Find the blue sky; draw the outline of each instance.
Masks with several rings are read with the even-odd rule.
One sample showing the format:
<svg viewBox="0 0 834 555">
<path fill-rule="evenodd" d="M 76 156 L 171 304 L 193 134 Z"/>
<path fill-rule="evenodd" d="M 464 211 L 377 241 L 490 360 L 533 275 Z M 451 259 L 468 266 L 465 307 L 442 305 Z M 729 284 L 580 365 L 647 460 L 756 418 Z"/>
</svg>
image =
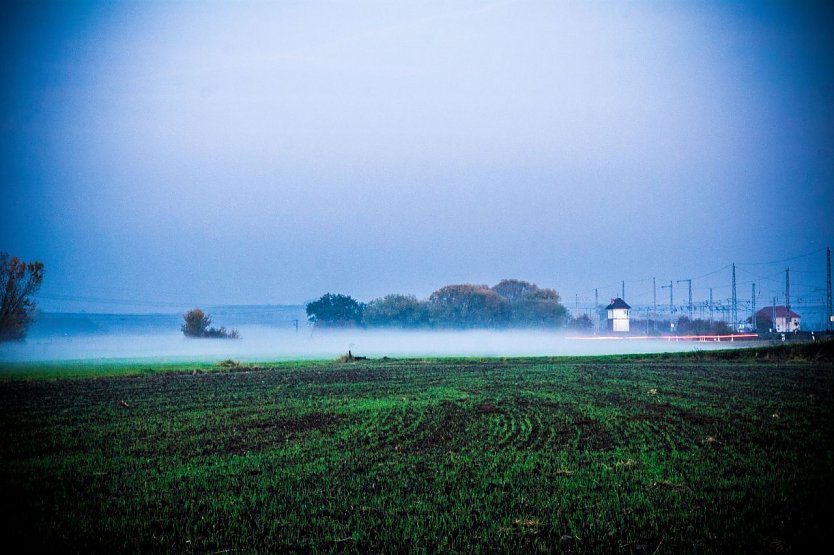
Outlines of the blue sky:
<svg viewBox="0 0 834 555">
<path fill-rule="evenodd" d="M 142 301 L 138 308 L 235 303 L 301 303 L 329 291 L 347 293 L 366 301 L 395 291 L 425 296 L 446 283 L 495 283 L 505 277 L 523 278 L 560 290 L 565 300 L 619 294 L 621 279 L 645 296 L 645 284 L 701 276 L 736 262 L 776 261 L 768 277 L 799 255 L 817 252 L 797 286 L 819 287 L 825 247 L 834 245 L 834 45 L 831 10 L 824 3 L 740 2 L 27 2 L 3 7 L 0 152 L 4 202 L 0 204 L 0 249 L 47 265 L 41 307 L 96 309 L 95 299 Z M 701 296 L 709 286 L 727 295 L 729 272 L 696 283 Z M 761 285 L 779 291 L 776 277 Z"/>
</svg>

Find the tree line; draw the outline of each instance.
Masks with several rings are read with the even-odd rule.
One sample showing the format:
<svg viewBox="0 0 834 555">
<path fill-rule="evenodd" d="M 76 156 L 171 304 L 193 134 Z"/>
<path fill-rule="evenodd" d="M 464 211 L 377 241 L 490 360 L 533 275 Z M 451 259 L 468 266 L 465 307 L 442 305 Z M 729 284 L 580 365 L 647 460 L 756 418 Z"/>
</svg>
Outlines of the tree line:
<svg viewBox="0 0 834 555">
<path fill-rule="evenodd" d="M 504 279 L 494 286 L 466 284 L 447 285 L 435 291 L 426 300 L 419 300 L 415 295 L 391 294 L 363 303 L 347 295 L 328 293 L 306 305 L 306 313 L 310 322 L 318 327 L 379 327 L 409 329 L 420 328 L 487 328 L 544 327 L 548 328 L 563 327 L 571 321 L 568 311 L 561 303 L 560 295 L 554 289 L 542 288 L 533 283 L 516 279 Z"/>
</svg>

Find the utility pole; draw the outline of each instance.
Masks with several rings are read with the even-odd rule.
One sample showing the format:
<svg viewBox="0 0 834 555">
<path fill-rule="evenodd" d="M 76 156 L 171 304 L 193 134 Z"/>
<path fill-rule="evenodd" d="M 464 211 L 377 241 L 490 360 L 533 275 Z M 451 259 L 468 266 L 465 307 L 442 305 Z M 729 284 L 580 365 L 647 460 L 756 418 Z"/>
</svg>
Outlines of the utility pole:
<svg viewBox="0 0 834 555">
<path fill-rule="evenodd" d="M 737 329 L 737 300 L 736 277 L 736 268 L 734 262 L 732 265 L 732 298 L 731 305 L 732 327 L 733 333 L 735 333 Z"/>
<path fill-rule="evenodd" d="M 656 279 L 657 278 L 653 277 L 653 325 L 654 331 L 657 332 L 657 307 L 656 284 Z M 829 280 L 829 286 L 830 284 L 830 278 Z M 830 293 L 830 286 L 829 291 Z M 830 300 L 830 294 L 829 297 Z"/>
<path fill-rule="evenodd" d="M 757 329 L 756 320 L 756 285 L 754 282 L 752 285 L 752 304 L 751 313 L 752 311 L 751 320 L 751 329 L 754 333 Z"/>
<path fill-rule="evenodd" d="M 791 308 L 790 301 L 790 270 L 788 267 L 786 270 L 785 300 L 786 304 L 786 310 L 788 313 L 788 318 L 789 320 L 790 306 Z"/>
<path fill-rule="evenodd" d="M 598 288 L 595 288 L 595 299 L 594 316 L 593 320 L 596 327 L 595 331 L 599 331 L 600 323 L 599 313 Z"/>
<path fill-rule="evenodd" d="M 834 313 L 831 309 L 831 250 L 829 247 L 826 257 L 826 276 L 828 280 L 827 282 L 826 288 L 828 295 L 828 310 L 825 316 L 825 331 L 831 334 L 831 319 L 834 318 Z"/>
<path fill-rule="evenodd" d="M 674 317 L 674 311 L 675 311 L 674 307 L 673 296 L 673 283 L 670 279 L 670 282 L 668 286 L 665 285 L 660 287 L 663 289 L 668 287 L 670 290 L 670 325 L 673 325 L 672 321 Z"/>
<path fill-rule="evenodd" d="M 622 284 L 622 288 L 621 299 L 625 300 L 625 282 L 623 279 Z"/>
<path fill-rule="evenodd" d="M 688 290 L 689 294 L 688 299 L 688 316 L 691 323 L 692 319 L 692 279 L 684 279 L 682 280 L 677 280 L 677 283 L 688 282 Z"/>
<path fill-rule="evenodd" d="M 692 281 L 693 280 L 689 279 L 687 280 L 688 284 L 688 308 L 690 323 L 692 320 L 692 313 L 693 309 L 692 296 Z"/>
</svg>

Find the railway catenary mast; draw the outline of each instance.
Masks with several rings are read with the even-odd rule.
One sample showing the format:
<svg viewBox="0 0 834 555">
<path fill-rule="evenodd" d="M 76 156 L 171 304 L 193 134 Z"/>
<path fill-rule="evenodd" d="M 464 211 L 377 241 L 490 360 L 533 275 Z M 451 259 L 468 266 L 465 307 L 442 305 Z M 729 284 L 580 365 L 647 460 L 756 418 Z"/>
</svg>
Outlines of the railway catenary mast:
<svg viewBox="0 0 834 555">
<path fill-rule="evenodd" d="M 731 308 L 732 324 L 733 334 L 737 329 L 737 300 L 736 277 L 736 268 L 734 262 L 732 265 L 732 291 Z"/>
<path fill-rule="evenodd" d="M 661 289 L 668 288 L 670 289 L 670 301 L 669 305 L 670 313 L 670 326 L 673 330 L 674 323 L 673 323 L 675 308 L 674 310 L 673 293 L 673 281 L 670 280 L 670 282 L 668 286 L 665 285 L 661 286 Z"/>
<path fill-rule="evenodd" d="M 828 308 L 825 315 L 825 331 L 831 333 L 831 319 L 834 318 L 834 312 L 831 311 L 831 247 L 826 250 L 826 276 L 827 280 L 826 282 L 827 304 Z"/>
<path fill-rule="evenodd" d="M 692 301 L 692 279 L 683 279 L 681 280 L 677 280 L 677 283 L 688 282 L 688 317 L 691 322 L 692 320 L 692 307 L 693 309 Z"/>
<path fill-rule="evenodd" d="M 713 289 L 711 286 L 710 290 L 709 301 L 710 327 L 712 328 L 714 320 L 713 305 Z"/>
<path fill-rule="evenodd" d="M 653 323 L 654 323 L 653 327 L 655 332 L 657 332 L 657 307 L 656 284 L 656 278 L 654 277 L 652 278 L 653 284 Z M 829 279 L 829 286 L 830 284 L 830 277 Z M 829 294 L 830 292 L 830 285 L 829 287 Z M 830 293 L 829 296 L 830 298 Z"/>
</svg>

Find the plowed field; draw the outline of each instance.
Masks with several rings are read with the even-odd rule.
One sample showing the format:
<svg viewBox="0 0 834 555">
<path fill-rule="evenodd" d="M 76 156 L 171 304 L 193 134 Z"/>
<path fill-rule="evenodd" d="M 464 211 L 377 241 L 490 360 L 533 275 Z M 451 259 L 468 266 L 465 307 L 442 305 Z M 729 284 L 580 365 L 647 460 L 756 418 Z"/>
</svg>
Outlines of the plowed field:
<svg viewBox="0 0 834 555">
<path fill-rule="evenodd" d="M 276 551 L 431 552 L 804 552 L 830 537 L 834 485 L 834 365 L 830 361 L 802 362 L 646 357 L 642 359 L 375 360 L 211 371 L 148 372 L 134 376 L 39 380 L 14 378 L 0 381 L 0 469 L 6 544 L 69 552 L 272 552 Z"/>
</svg>

